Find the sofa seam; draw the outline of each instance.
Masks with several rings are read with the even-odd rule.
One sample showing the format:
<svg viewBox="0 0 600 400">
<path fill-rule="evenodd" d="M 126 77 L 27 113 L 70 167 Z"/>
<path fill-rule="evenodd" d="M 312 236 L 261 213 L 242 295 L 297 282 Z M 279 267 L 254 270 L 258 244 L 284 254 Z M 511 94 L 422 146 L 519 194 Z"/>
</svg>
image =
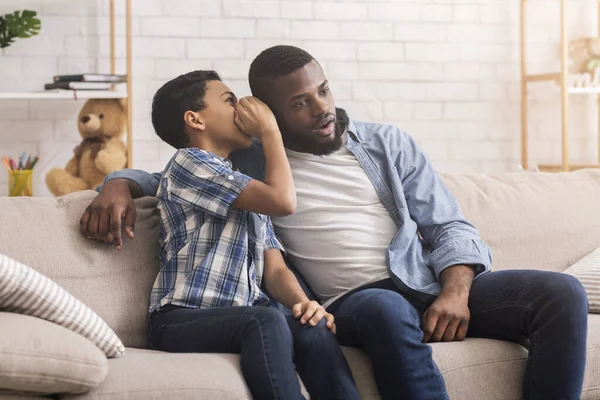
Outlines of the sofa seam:
<svg viewBox="0 0 600 400">
<path fill-rule="evenodd" d="M 27 356 L 33 358 L 42 359 L 46 359 L 62 361 L 75 362 L 84 365 L 99 366 L 103 366 L 108 364 L 106 363 L 97 363 L 80 359 L 75 359 L 71 357 L 63 357 L 55 355 L 41 355 L 38 353 L 16 352 L 14 351 L 2 351 L 0 354 L 5 355 Z"/>
<path fill-rule="evenodd" d="M 492 365 L 494 364 L 503 363 L 517 361 L 527 360 L 527 357 L 520 357 L 518 358 L 513 358 L 501 360 L 498 360 L 490 362 L 482 362 L 465 365 L 460 366 L 451 368 L 440 372 L 443 374 L 456 371 L 467 368 L 490 364 L 488 365 Z"/>
</svg>

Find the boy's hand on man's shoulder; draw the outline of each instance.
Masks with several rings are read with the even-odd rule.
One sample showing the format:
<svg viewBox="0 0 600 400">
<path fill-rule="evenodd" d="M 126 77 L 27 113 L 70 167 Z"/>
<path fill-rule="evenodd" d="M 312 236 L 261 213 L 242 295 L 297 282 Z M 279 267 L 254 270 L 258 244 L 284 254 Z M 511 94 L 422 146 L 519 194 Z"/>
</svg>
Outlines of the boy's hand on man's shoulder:
<svg viewBox="0 0 600 400">
<path fill-rule="evenodd" d="M 312 300 L 298 303 L 293 306 L 292 309 L 293 316 L 303 324 L 309 323 L 312 326 L 316 326 L 322 318 L 326 318 L 326 326 L 332 333 L 336 334 L 336 327 L 334 321 L 334 316 L 326 311 L 323 306 L 316 301 Z"/>
<path fill-rule="evenodd" d="M 103 241 L 107 243 L 113 243 L 116 249 L 121 249 L 123 244 L 121 229 L 124 223 L 125 228 L 125 232 L 132 240 L 134 236 L 134 228 L 136 217 L 136 211 L 130 191 L 129 187 L 127 182 L 121 179 L 116 179 L 107 182 L 103 185 L 101 191 L 85 210 L 80 220 L 80 229 L 83 235 L 91 240 Z"/>
</svg>

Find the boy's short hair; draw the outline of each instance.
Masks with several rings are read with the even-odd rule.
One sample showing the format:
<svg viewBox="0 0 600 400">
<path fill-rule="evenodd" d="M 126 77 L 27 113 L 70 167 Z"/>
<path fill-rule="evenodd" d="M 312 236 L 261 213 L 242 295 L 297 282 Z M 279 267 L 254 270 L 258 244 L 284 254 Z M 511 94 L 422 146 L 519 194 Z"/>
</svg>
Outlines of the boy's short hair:
<svg viewBox="0 0 600 400">
<path fill-rule="evenodd" d="M 199 111 L 205 108 L 204 98 L 208 81 L 221 81 L 220 77 L 215 71 L 209 70 L 197 70 L 179 76 L 165 83 L 156 93 L 153 98 L 151 115 L 153 127 L 158 136 L 164 141 L 177 149 L 188 147 L 189 142 L 189 138 L 185 130 L 184 113 L 189 110 L 194 111 Z"/>
</svg>

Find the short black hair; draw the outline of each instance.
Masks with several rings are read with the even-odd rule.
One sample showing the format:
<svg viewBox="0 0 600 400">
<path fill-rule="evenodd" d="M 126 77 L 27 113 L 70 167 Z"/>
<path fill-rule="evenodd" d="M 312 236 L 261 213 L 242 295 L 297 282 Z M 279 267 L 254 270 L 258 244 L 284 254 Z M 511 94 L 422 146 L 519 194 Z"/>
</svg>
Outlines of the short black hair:
<svg viewBox="0 0 600 400">
<path fill-rule="evenodd" d="M 267 95 L 270 91 L 275 80 L 280 77 L 287 75 L 294 72 L 314 60 L 314 57 L 304 50 L 294 46 L 286 45 L 278 45 L 268 48 L 263 51 L 255 58 L 251 64 L 249 72 L 249 83 L 252 94 L 259 99 L 269 105 L 269 100 Z"/>
<path fill-rule="evenodd" d="M 215 71 L 209 70 L 197 70 L 179 76 L 167 82 L 158 90 L 154 96 L 152 104 L 152 112 L 151 116 L 154 129 L 158 136 L 164 141 L 177 149 L 186 148 L 189 143 L 189 138 L 185 130 L 184 113 L 189 110 L 194 111 L 199 111 L 205 108 L 204 98 L 208 81 L 221 81 L 220 77 Z"/>
</svg>

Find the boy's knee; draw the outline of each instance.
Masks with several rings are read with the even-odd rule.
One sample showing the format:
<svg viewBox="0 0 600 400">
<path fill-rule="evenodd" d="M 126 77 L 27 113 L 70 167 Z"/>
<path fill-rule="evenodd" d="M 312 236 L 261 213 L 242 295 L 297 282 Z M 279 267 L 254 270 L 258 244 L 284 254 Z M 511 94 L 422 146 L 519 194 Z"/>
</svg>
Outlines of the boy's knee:
<svg viewBox="0 0 600 400">
<path fill-rule="evenodd" d="M 331 331 L 327 328 L 325 319 L 323 318 L 317 325 L 311 326 L 307 324 L 303 325 L 298 321 L 298 325 L 292 330 L 295 347 L 298 349 L 306 348 L 326 350 L 331 345 L 339 346 L 337 340 Z"/>
<path fill-rule="evenodd" d="M 291 334 L 284 315 L 281 312 L 274 308 L 266 307 L 256 307 L 248 317 L 245 327 L 245 334 L 248 334 L 252 331 L 259 331 L 262 336 L 272 333 L 286 337 L 291 339 Z"/>
</svg>

